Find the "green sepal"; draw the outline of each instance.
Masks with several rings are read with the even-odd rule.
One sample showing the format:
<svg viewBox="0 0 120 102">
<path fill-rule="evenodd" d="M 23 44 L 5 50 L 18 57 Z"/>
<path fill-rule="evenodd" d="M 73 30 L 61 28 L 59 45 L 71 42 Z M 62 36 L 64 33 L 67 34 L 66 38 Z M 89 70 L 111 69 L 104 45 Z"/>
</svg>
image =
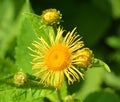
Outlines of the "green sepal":
<svg viewBox="0 0 120 102">
<path fill-rule="evenodd" d="M 94 61 L 93 65 L 91 66 L 96 68 L 101 67 L 102 67 L 106 69 L 106 71 L 111 72 L 110 68 L 106 63 L 99 59 L 95 58 Z"/>
</svg>

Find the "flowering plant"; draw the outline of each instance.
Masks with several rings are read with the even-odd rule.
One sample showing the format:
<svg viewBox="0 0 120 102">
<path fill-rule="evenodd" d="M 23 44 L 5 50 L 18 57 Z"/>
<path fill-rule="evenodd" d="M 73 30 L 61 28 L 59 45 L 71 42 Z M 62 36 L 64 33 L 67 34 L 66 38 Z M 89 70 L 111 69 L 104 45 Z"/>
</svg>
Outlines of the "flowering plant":
<svg viewBox="0 0 120 102">
<path fill-rule="evenodd" d="M 10 100 L 10 102 L 22 102 L 22 101 L 26 102 L 33 101 L 37 102 L 38 101 L 43 102 L 47 100 L 54 102 L 57 100 L 60 102 L 76 102 L 81 101 L 81 98 L 79 98 L 78 99 L 80 91 L 82 94 L 82 90 L 80 90 L 80 86 L 83 82 L 87 80 L 86 73 L 89 73 L 90 70 L 95 71 L 99 68 L 103 70 L 104 67 L 110 73 L 110 69 L 108 65 L 101 60 L 95 58 L 94 52 L 90 48 L 86 47 L 80 34 L 78 33 L 77 32 L 77 28 L 72 29 L 74 30 L 69 31 L 65 30 L 65 28 L 61 25 L 62 19 L 62 15 L 59 10 L 53 9 L 48 9 L 43 11 L 41 15 L 37 15 L 33 13 L 30 12 L 29 6 L 29 2 L 27 2 L 25 7 L 24 10 L 24 15 L 22 10 L 22 15 L 18 22 L 22 22 L 18 25 L 20 26 L 17 36 L 17 43 L 15 56 L 15 60 L 16 64 L 14 66 L 16 70 L 3 78 L 0 79 L 1 83 L 0 88 L 0 102 L 6 102 L 7 100 L 8 99 L 4 96 L 6 95 Z M 76 88 L 77 92 L 74 92 L 74 88 Z M 72 90 L 73 92 L 70 91 Z"/>
</svg>

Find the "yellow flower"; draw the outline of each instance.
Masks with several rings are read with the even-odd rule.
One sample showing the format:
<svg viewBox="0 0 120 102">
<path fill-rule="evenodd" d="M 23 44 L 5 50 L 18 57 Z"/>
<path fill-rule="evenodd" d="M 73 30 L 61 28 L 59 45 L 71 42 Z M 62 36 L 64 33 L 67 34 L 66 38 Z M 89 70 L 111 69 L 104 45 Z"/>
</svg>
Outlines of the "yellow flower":
<svg viewBox="0 0 120 102">
<path fill-rule="evenodd" d="M 84 45 L 83 41 L 81 41 L 81 39 L 79 35 L 77 34 L 76 33 L 74 28 L 72 32 L 68 32 L 64 38 L 63 39 L 62 35 L 64 31 L 64 30 L 59 27 L 57 30 L 57 34 L 55 38 L 53 35 L 54 34 L 49 33 L 50 44 L 41 37 L 42 38 L 37 38 L 39 39 L 38 43 L 37 41 L 35 41 L 32 43 L 35 48 L 34 50 L 30 48 L 29 49 L 35 53 L 30 55 L 34 57 L 34 58 L 32 62 L 33 64 L 33 65 L 32 69 L 35 70 L 35 69 L 39 71 L 35 73 L 35 75 L 37 78 L 41 78 L 40 82 L 45 84 L 46 86 L 51 85 L 57 88 L 61 88 L 60 87 L 64 80 L 65 75 L 66 76 L 68 80 L 68 84 L 70 84 L 74 82 L 75 81 L 79 81 L 81 76 L 83 79 L 84 74 L 83 74 L 75 67 L 77 64 L 79 60 L 79 58 L 77 61 L 77 59 L 79 55 L 77 54 L 77 50 L 81 49 Z"/>
</svg>

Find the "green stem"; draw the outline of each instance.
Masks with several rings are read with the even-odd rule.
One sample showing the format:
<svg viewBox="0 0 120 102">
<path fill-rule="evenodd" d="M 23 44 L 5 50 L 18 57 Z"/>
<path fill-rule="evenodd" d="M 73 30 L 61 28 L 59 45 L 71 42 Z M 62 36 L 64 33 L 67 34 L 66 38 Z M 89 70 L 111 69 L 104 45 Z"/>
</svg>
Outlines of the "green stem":
<svg viewBox="0 0 120 102">
<path fill-rule="evenodd" d="M 63 102 L 63 101 L 60 94 L 60 90 L 58 89 L 56 89 L 56 93 L 58 98 L 58 102 Z"/>
</svg>

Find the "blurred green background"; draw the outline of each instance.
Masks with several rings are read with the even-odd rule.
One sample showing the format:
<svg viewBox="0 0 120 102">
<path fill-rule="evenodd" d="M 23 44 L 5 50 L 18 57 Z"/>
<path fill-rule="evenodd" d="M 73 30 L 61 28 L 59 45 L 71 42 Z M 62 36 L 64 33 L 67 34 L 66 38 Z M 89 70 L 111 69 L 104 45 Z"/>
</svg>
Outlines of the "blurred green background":
<svg viewBox="0 0 120 102">
<path fill-rule="evenodd" d="M 61 24 L 64 28 L 64 29 L 72 31 L 71 30 L 75 27 L 77 27 L 77 31 L 83 38 L 84 44 L 85 42 L 85 47 L 89 47 L 93 52 L 96 58 L 98 58 L 102 60 L 108 64 L 111 69 L 111 73 L 109 73 L 105 71 L 101 68 L 95 69 L 89 69 L 86 73 L 85 81 L 81 81 L 80 83 L 76 83 L 70 86 L 68 86 L 68 94 L 71 94 L 76 93 L 76 98 L 80 98 L 86 102 L 107 102 L 120 102 L 120 98 L 119 100 L 120 94 L 120 0 L 30 0 L 31 12 L 33 12 L 38 15 L 41 15 L 42 11 L 49 8 L 55 8 L 61 12 L 62 13 L 63 21 Z M 17 37 L 20 31 L 19 30 L 21 26 L 21 15 L 24 10 L 25 6 L 25 0 L 0 0 L 0 76 L 1 78 L 9 74 L 17 71 L 18 70 L 15 63 L 15 51 L 17 44 Z"/>
</svg>

